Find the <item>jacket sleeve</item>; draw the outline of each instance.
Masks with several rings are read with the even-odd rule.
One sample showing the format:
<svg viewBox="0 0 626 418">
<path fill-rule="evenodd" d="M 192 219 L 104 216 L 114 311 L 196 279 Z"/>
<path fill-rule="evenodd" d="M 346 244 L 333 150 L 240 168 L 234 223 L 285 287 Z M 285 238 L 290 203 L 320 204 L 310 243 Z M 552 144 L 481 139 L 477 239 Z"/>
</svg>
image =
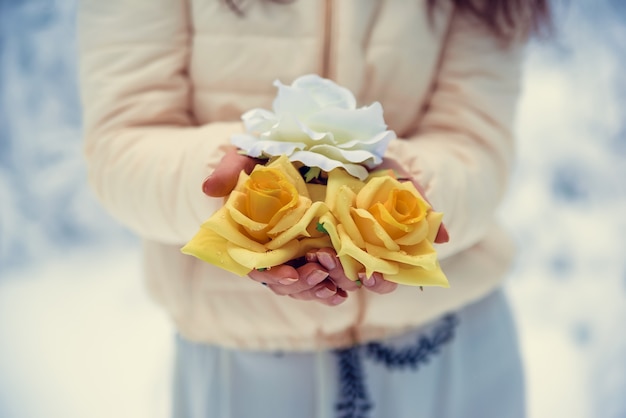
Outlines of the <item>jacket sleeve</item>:
<svg viewBox="0 0 626 418">
<path fill-rule="evenodd" d="M 505 45 L 476 22 L 457 14 L 452 17 L 432 91 L 416 134 L 406 139 L 398 139 L 389 146 L 388 155 L 400 162 L 423 187 L 435 210 L 444 212 L 444 222 L 450 236 L 450 242 L 437 247 L 441 259 L 446 258 L 475 244 L 483 238 L 493 224 L 496 209 L 504 194 L 513 162 L 514 146 L 512 134 L 513 121 L 519 89 L 524 42 L 520 39 Z"/>
<path fill-rule="evenodd" d="M 191 92 L 187 69 L 190 46 L 190 33 L 186 0 L 82 0 L 79 7 L 78 20 L 81 89 L 86 156 L 90 183 L 101 201 L 112 215 L 143 238 L 174 244 L 184 243 L 193 236 L 200 224 L 222 204 L 222 200 L 206 197 L 201 190 L 202 181 L 215 167 L 231 134 L 241 131 L 240 122 L 216 123 L 196 127 L 190 109 Z"/>
</svg>

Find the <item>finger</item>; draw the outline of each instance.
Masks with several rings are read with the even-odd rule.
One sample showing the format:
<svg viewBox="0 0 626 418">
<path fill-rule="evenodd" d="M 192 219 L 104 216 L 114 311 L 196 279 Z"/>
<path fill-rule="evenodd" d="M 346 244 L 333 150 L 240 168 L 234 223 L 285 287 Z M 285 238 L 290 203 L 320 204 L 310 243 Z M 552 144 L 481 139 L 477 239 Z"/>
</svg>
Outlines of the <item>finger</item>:
<svg viewBox="0 0 626 418">
<path fill-rule="evenodd" d="M 346 276 L 340 261 L 336 254 L 335 250 L 331 248 L 324 248 L 311 251 L 306 255 L 308 261 L 316 261 L 327 270 L 332 281 L 339 287 L 347 291 L 354 291 L 360 288 L 360 282 L 353 280 Z"/>
<path fill-rule="evenodd" d="M 317 287 L 321 292 L 321 294 L 316 296 L 323 298 L 328 297 L 337 292 L 335 288 L 318 287 L 325 281 L 329 273 L 322 269 L 318 264 L 308 263 L 298 269 L 299 279 L 293 282 L 288 281 L 284 279 L 279 280 L 279 285 L 268 285 L 273 292 L 279 295 L 290 295 L 312 290 Z"/>
<path fill-rule="evenodd" d="M 381 274 L 376 272 L 369 277 L 363 272 L 359 272 L 359 278 L 363 284 L 363 287 L 369 290 L 379 294 L 386 294 L 394 291 L 398 286 L 398 284 L 384 279 L 384 278 Z"/>
<path fill-rule="evenodd" d="M 289 286 L 299 281 L 300 277 L 296 269 L 288 265 L 281 265 L 265 270 L 253 270 L 247 275 L 252 279 L 260 283 L 268 285 L 284 285 Z"/>
<path fill-rule="evenodd" d="M 315 286 L 319 284 L 328 277 L 328 273 L 318 263 L 308 263 L 296 269 L 292 266 L 286 265 L 277 266 L 267 270 L 253 270 L 248 275 L 254 280 L 264 284 L 271 290 L 278 295 L 289 295 L 312 289 Z"/>
<path fill-rule="evenodd" d="M 315 301 L 328 306 L 335 306 L 341 304 L 347 299 L 348 295 L 345 290 L 338 288 L 331 280 L 327 279 L 321 283 L 308 290 L 294 294 L 288 295 L 292 298 L 305 301 Z"/>
<path fill-rule="evenodd" d="M 225 154 L 223 158 L 210 176 L 206 178 L 203 184 L 203 192 L 208 195 L 214 197 L 222 197 L 228 195 L 236 185 L 241 171 L 245 171 L 248 175 L 259 161 L 253 158 L 239 154 L 237 148 L 231 147 Z"/>
</svg>

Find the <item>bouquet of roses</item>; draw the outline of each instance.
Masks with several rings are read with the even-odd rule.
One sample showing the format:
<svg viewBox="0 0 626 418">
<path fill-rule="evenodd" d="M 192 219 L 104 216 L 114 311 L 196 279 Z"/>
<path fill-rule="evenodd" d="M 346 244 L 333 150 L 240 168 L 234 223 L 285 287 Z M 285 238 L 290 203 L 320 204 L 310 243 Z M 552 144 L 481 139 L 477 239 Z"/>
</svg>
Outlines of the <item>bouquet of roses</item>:
<svg viewBox="0 0 626 418">
<path fill-rule="evenodd" d="M 313 249 L 330 247 L 335 250 L 347 277 L 356 280 L 363 270 L 368 277 L 378 271 L 387 281 L 418 286 L 448 286 L 447 279 L 441 270 L 433 244 L 442 220 L 442 214 L 434 211 L 412 182 L 399 179 L 393 170 L 374 170 L 380 165 L 388 143 L 395 138 L 395 133 L 387 129 L 379 102 L 357 109 L 355 98 L 350 91 L 316 75 L 307 75 L 297 79 L 289 86 L 276 82 L 278 93 L 273 105 L 273 111 L 254 109 L 241 116 L 247 133 L 233 136 L 230 142 L 248 156 L 266 160 L 265 164 L 257 165 L 250 174 L 241 172 L 236 186 L 226 199 L 224 206 L 209 218 L 182 251 L 241 276 L 255 269 L 265 269 L 297 260 Z"/>
</svg>

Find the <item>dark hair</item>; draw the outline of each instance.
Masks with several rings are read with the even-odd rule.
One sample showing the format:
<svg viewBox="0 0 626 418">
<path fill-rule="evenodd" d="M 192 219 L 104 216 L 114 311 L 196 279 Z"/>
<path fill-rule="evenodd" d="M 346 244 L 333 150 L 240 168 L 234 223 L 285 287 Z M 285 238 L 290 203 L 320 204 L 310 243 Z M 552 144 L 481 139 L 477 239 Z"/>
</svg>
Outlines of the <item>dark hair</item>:
<svg viewBox="0 0 626 418">
<path fill-rule="evenodd" d="M 460 12 L 473 16 L 486 25 L 491 32 L 504 39 L 509 39 L 514 36 L 520 34 L 524 36 L 536 35 L 543 36 L 552 32 L 551 10 L 549 0 L 447 0 L 452 2 Z M 431 15 L 439 0 L 427 0 L 428 10 Z"/>
<path fill-rule="evenodd" d="M 518 34 L 526 36 L 533 34 L 544 35 L 552 31 L 549 0 L 446 0 L 452 2 L 460 12 L 473 16 L 486 25 L 489 30 L 499 37 L 508 39 Z M 223 0 L 229 8 L 239 16 L 243 16 L 244 12 L 239 5 L 237 0 Z M 441 0 L 427 0 L 428 13 L 432 15 L 434 8 Z M 274 3 L 285 4 L 291 3 L 296 0 L 266 0 Z"/>
</svg>

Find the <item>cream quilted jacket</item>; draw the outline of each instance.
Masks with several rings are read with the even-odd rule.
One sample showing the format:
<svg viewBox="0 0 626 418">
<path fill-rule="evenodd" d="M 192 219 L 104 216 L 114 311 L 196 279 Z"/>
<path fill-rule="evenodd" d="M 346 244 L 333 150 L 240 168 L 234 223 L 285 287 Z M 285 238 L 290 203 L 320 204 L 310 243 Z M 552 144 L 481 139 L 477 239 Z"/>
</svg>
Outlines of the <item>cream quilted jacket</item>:
<svg viewBox="0 0 626 418">
<path fill-rule="evenodd" d="M 476 22 L 455 12 L 449 1 L 442 1 L 429 22 L 424 0 L 299 0 L 282 6 L 266 0 L 242 1 L 243 18 L 227 8 L 222 0 L 82 0 L 79 11 L 81 84 L 84 107 L 85 148 L 91 184 L 110 213 L 144 239 L 145 269 L 150 293 L 167 309 L 181 333 L 189 339 L 247 349 L 309 350 L 344 345 L 400 333 L 486 295 L 496 287 L 506 273 L 513 253 L 509 238 L 494 225 L 494 213 L 506 187 L 514 150 L 511 129 L 519 83 L 522 42 L 502 45 Z M 275 295 L 258 283 L 231 275 L 178 251 L 194 232 L 223 202 L 203 196 L 201 182 L 219 162 L 231 134 L 242 130 L 239 115 L 254 107 L 269 108 L 276 92 L 271 83 L 277 78 L 284 83 L 309 72 L 333 79 L 354 92 L 361 106 L 380 100 L 388 124 L 401 138 L 391 144 L 388 155 L 400 161 L 423 184 L 434 207 L 443 213 L 451 241 L 438 247 L 443 269 L 450 279 L 451 289 L 401 287 L 389 295 L 377 295 L 365 290 L 351 293 L 347 301 L 335 308 Z"/>
</svg>

